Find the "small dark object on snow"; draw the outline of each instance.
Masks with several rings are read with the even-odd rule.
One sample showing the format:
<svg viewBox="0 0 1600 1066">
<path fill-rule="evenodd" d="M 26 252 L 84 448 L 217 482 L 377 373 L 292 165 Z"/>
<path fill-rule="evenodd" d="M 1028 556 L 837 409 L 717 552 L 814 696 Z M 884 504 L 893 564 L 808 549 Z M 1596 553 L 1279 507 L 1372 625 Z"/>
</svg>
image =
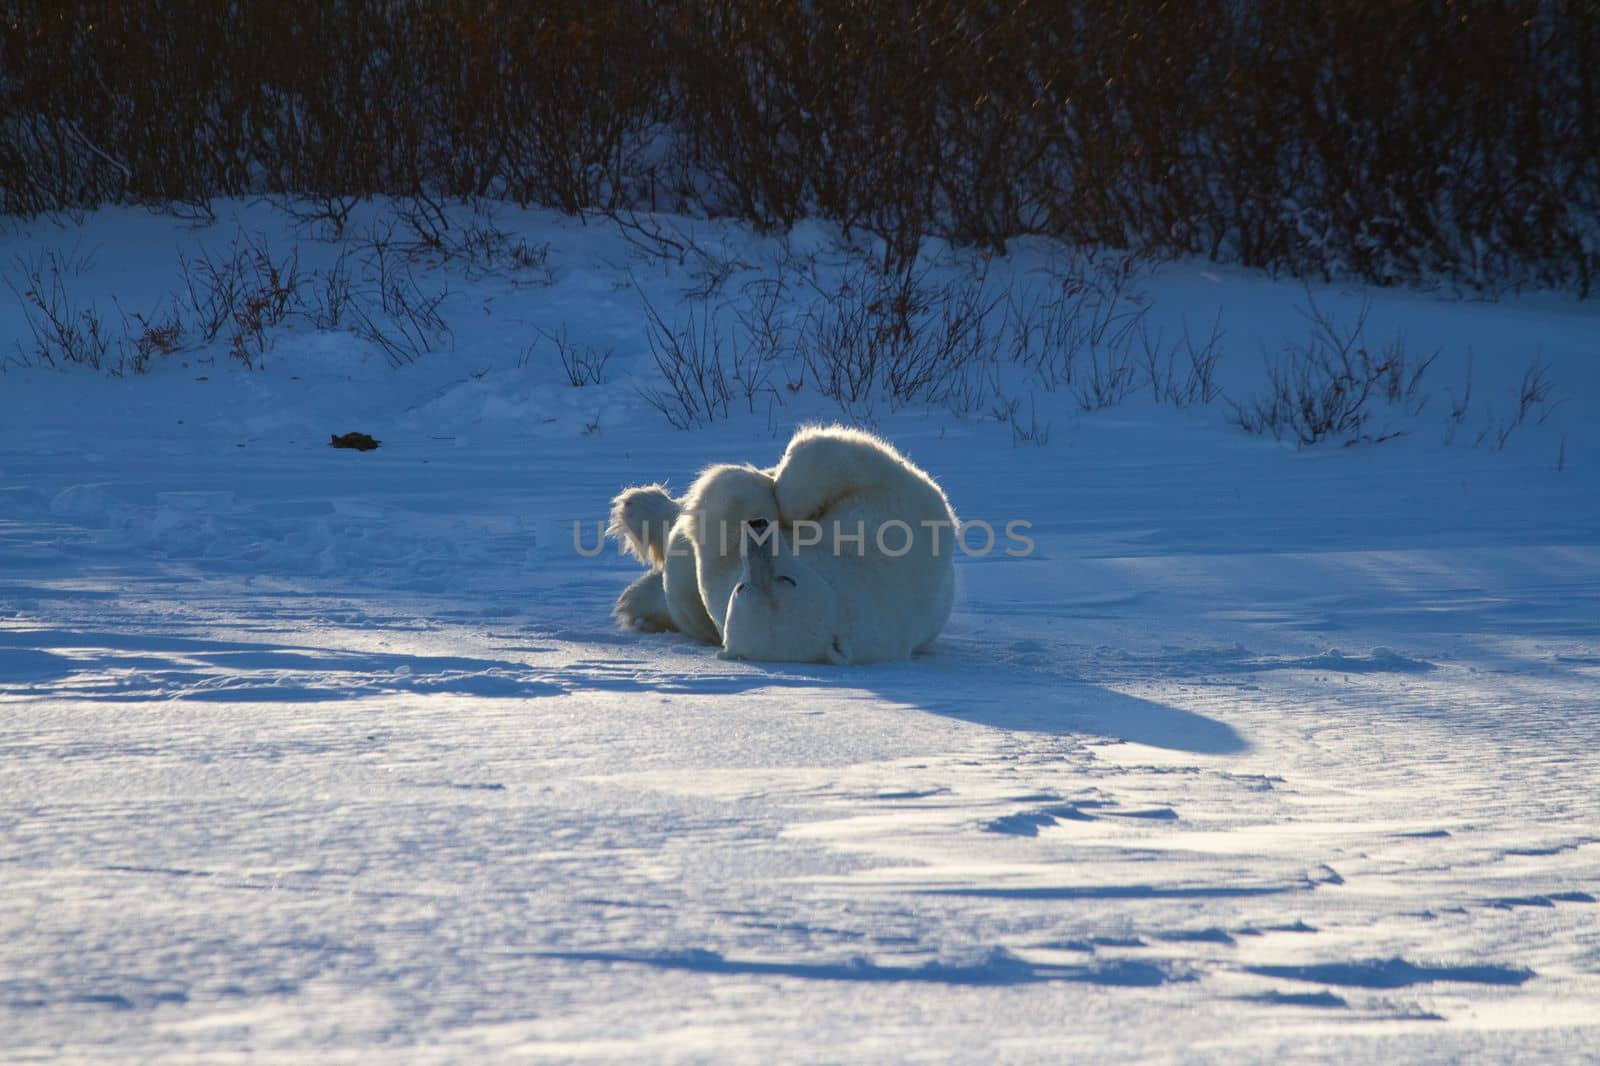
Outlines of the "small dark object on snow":
<svg viewBox="0 0 1600 1066">
<path fill-rule="evenodd" d="M 340 435 L 331 435 L 331 447 L 366 451 L 375 449 L 379 446 L 380 442 L 369 435 L 358 432 L 351 432 Z"/>
</svg>

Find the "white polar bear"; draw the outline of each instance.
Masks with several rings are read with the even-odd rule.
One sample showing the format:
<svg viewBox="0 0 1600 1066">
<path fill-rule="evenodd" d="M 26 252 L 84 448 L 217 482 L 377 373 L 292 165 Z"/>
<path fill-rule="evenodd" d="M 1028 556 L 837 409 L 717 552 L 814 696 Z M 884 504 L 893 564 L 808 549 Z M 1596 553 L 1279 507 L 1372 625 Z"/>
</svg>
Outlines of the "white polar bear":
<svg viewBox="0 0 1600 1066">
<path fill-rule="evenodd" d="M 619 597 L 616 614 L 627 623 L 649 629 L 677 629 L 703 642 L 723 645 L 725 657 L 848 664 L 906 658 L 930 644 L 946 622 L 953 605 L 957 520 L 944 494 L 931 477 L 878 437 L 843 427 L 801 428 L 773 470 L 719 465 L 704 471 L 681 500 L 673 500 L 660 485 L 629 489 L 614 500 L 611 531 L 653 568 Z"/>
</svg>

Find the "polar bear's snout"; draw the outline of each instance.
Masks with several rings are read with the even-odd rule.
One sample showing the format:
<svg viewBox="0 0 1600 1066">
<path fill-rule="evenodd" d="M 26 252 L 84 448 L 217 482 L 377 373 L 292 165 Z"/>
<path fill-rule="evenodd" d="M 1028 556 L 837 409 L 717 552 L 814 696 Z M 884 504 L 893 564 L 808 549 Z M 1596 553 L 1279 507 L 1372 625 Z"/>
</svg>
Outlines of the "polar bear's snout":
<svg viewBox="0 0 1600 1066">
<path fill-rule="evenodd" d="M 735 589 L 735 595 L 746 588 L 769 590 L 775 581 L 775 558 L 778 552 L 778 540 L 775 529 L 765 519 L 746 522 L 741 544 L 742 565 L 739 584 Z"/>
<path fill-rule="evenodd" d="M 742 534 L 740 544 L 740 553 L 748 561 L 753 556 L 773 556 L 777 554 L 779 544 L 778 527 L 764 518 L 746 519 L 742 524 Z"/>
</svg>

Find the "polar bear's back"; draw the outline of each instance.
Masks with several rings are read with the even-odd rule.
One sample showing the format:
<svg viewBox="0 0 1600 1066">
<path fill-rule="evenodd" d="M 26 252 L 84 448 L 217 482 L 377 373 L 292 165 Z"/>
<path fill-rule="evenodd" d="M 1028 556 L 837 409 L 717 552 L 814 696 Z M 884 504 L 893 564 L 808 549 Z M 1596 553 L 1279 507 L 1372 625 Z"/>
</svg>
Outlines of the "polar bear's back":
<svg viewBox="0 0 1600 1066">
<path fill-rule="evenodd" d="M 903 658 L 929 643 L 943 627 L 953 606 L 956 518 L 944 493 L 932 478 L 885 441 L 862 431 L 837 426 L 804 428 L 792 440 L 775 473 L 777 505 L 785 523 L 816 522 L 821 526 L 821 543 L 805 553 L 809 563 L 826 574 L 845 601 L 846 614 L 853 620 L 851 640 L 857 662 Z"/>
</svg>

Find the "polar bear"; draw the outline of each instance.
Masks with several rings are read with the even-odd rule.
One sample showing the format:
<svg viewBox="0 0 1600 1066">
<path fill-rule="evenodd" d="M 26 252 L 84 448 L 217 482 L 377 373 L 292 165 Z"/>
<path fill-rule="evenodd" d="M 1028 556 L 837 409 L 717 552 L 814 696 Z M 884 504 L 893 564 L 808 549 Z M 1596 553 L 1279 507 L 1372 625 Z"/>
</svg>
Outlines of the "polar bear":
<svg viewBox="0 0 1600 1066">
<path fill-rule="evenodd" d="M 611 529 L 652 569 L 618 598 L 617 613 L 625 622 L 648 629 L 677 629 L 705 643 L 720 644 L 728 658 L 853 664 L 906 658 L 933 642 L 953 607 L 957 519 L 938 483 L 885 441 L 859 430 L 835 426 L 801 428 L 775 468 L 715 466 L 703 472 L 680 501 L 657 485 L 627 490 L 614 501 Z"/>
</svg>

